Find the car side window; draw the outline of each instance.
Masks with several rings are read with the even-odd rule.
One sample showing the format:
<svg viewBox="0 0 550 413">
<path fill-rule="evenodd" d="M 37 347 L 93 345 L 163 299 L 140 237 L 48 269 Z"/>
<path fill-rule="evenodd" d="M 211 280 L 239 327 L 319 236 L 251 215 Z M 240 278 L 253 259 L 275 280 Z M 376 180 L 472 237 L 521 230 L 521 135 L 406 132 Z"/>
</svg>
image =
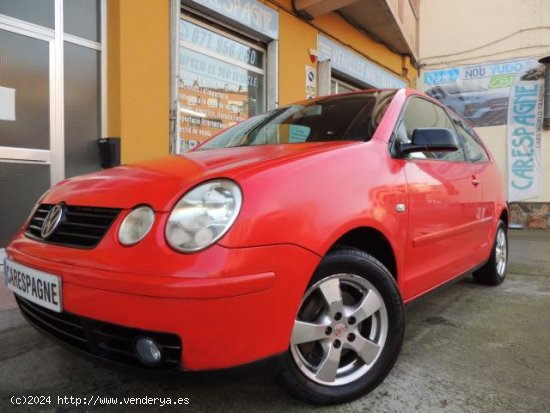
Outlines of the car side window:
<svg viewBox="0 0 550 413">
<path fill-rule="evenodd" d="M 473 162 L 487 162 L 489 159 L 488 155 L 485 149 L 478 139 L 471 127 L 461 120 L 457 118 L 453 117 L 453 118 L 457 132 L 462 141 L 468 161 Z"/>
<path fill-rule="evenodd" d="M 402 142 L 411 142 L 414 130 L 418 128 L 446 128 L 455 131 L 453 124 L 445 110 L 441 107 L 425 99 L 413 97 L 408 101 L 395 135 L 398 140 Z M 457 151 L 447 152 L 417 152 L 410 154 L 409 158 L 416 159 L 433 159 L 447 161 L 465 161 L 466 159 L 461 145 Z"/>
</svg>

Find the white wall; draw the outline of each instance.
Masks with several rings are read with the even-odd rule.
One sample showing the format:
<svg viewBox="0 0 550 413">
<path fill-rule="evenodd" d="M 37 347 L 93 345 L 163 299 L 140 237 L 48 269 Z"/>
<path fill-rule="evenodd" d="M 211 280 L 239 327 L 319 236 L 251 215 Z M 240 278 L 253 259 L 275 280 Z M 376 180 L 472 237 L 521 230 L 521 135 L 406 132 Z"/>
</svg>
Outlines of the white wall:
<svg viewBox="0 0 550 413">
<path fill-rule="evenodd" d="M 542 57 L 550 55 L 550 0 L 422 0 L 420 4 L 419 43 L 419 60 L 424 69 L 435 69 L 527 57 Z M 506 126 L 475 128 L 493 154 L 503 172 L 505 185 L 507 168 L 506 159 Z M 528 201 L 550 202 L 550 131 L 545 131 L 542 136 L 543 190 L 542 196 Z M 421 71 L 420 76 L 419 89 L 423 88 Z"/>
<path fill-rule="evenodd" d="M 421 63 L 428 65 L 432 68 L 510 59 L 529 56 L 546 55 L 550 54 L 550 0 L 422 0 L 420 6 L 420 34 L 419 51 Z"/>
</svg>

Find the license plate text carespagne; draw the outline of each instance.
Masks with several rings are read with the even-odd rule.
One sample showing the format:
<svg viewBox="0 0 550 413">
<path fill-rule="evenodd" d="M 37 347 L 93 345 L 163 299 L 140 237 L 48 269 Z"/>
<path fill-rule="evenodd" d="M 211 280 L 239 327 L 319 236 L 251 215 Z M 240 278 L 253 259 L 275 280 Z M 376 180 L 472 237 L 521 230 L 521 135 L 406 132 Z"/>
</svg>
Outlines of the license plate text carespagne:
<svg viewBox="0 0 550 413">
<path fill-rule="evenodd" d="M 6 275 L 8 284 L 10 284 L 22 292 L 28 293 L 37 298 L 55 305 L 59 305 L 59 296 L 58 285 L 38 279 L 8 266 Z"/>
</svg>

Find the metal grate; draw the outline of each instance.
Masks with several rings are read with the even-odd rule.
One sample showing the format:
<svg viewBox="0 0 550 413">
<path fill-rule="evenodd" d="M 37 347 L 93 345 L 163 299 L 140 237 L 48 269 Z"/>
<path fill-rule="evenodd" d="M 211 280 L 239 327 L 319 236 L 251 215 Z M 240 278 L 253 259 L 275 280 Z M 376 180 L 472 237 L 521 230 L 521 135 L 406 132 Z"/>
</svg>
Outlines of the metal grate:
<svg viewBox="0 0 550 413">
<path fill-rule="evenodd" d="M 50 210 L 55 205 L 45 204 L 41 204 L 33 216 L 26 231 L 26 235 L 34 239 L 49 243 L 72 247 L 89 248 L 95 247 L 101 240 L 121 210 L 120 209 L 74 206 L 65 206 L 65 216 L 53 235 L 46 240 L 41 239 L 41 231 L 44 220 Z"/>
<path fill-rule="evenodd" d="M 180 364 L 182 347 L 180 338 L 174 334 L 154 332 L 120 326 L 75 315 L 67 312 L 57 313 L 41 307 L 16 295 L 18 305 L 26 319 L 39 330 L 68 345 L 92 355 L 103 359 L 123 364 L 154 370 L 166 370 L 179 368 Z M 134 342 L 138 337 L 151 337 L 160 346 L 163 356 L 161 364 L 155 367 L 151 367 L 141 363 L 134 352 Z"/>
</svg>

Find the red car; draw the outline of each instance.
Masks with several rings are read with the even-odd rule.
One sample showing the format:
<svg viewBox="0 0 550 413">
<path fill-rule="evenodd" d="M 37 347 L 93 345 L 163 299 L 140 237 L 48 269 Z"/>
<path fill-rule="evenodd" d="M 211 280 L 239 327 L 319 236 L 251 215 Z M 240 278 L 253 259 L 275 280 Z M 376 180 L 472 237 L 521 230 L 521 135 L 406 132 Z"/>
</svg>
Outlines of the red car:
<svg viewBox="0 0 550 413">
<path fill-rule="evenodd" d="M 280 378 L 297 397 L 316 403 L 335 403 L 354 399 L 374 389 L 390 371 L 400 351 L 404 330 L 403 304 L 469 271 L 479 283 L 499 285 L 506 275 L 508 212 L 496 163 L 470 126 L 437 102 L 412 90 L 397 90 L 374 90 L 319 98 L 286 106 L 247 120 L 227 130 L 186 155 L 127 165 L 63 181 L 45 194 L 7 248 L 5 283 L 14 291 L 22 313 L 33 326 L 68 345 L 98 358 L 153 370 L 210 370 L 239 366 L 267 359 L 277 362 Z"/>
</svg>

